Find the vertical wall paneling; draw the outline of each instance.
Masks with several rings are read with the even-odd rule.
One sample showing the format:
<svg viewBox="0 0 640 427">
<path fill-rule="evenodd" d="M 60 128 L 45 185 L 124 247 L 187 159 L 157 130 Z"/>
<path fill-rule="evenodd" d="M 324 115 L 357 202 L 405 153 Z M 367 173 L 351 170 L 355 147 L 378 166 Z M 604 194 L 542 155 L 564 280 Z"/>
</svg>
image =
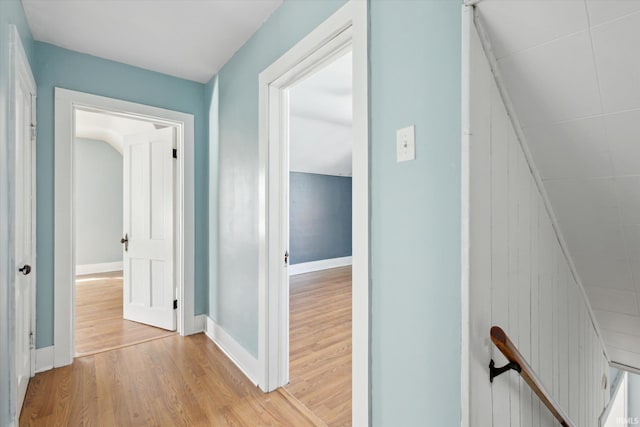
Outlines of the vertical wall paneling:
<svg viewBox="0 0 640 427">
<path fill-rule="evenodd" d="M 523 158 L 519 156 L 518 173 L 518 181 L 519 185 L 518 200 L 518 282 L 519 299 L 518 303 L 519 331 L 519 346 L 520 350 L 527 360 L 531 360 L 531 313 L 530 309 L 531 291 L 530 262 L 531 258 L 530 249 L 530 242 L 531 238 L 530 225 L 531 210 L 530 203 L 531 181 L 528 168 Z M 521 426 L 526 427 L 532 426 L 531 390 L 524 382 L 518 381 L 520 389 L 520 404 Z"/>
<path fill-rule="evenodd" d="M 508 227 L 508 244 L 507 249 L 508 271 L 508 280 L 507 284 L 509 291 L 508 311 L 509 315 L 508 331 L 513 342 L 518 347 L 520 343 L 518 307 L 520 285 L 518 281 L 518 257 L 519 253 L 518 228 L 518 208 L 520 197 L 518 152 L 513 143 L 515 136 L 513 130 L 509 125 L 507 115 L 501 102 L 497 87 L 492 85 L 491 109 L 492 117 L 502 117 L 501 124 L 506 125 L 507 133 L 508 169 L 507 219 Z M 509 371 L 511 418 L 511 425 L 517 425 L 520 421 L 519 390 L 520 377 L 516 371 Z"/>
<path fill-rule="evenodd" d="M 530 363 L 535 372 L 539 372 L 540 364 L 540 352 L 539 347 L 540 336 L 539 296 L 539 235 L 538 231 L 540 226 L 539 224 L 540 210 L 539 195 L 536 189 L 532 187 L 530 203 L 532 217 L 530 226 L 531 244 L 531 260 L 530 264 L 531 286 L 530 311 L 531 315 L 531 351 Z M 537 427 L 540 426 L 540 403 L 536 396 L 532 396 L 532 425 Z"/>
<path fill-rule="evenodd" d="M 509 325 L 509 276 L 508 265 L 503 261 L 508 259 L 508 223 L 507 219 L 508 207 L 508 176 L 507 123 L 501 115 L 495 118 L 491 117 L 491 131 L 490 135 L 491 157 L 491 210 L 490 214 L 492 227 L 490 236 L 492 273 L 491 284 L 492 298 L 491 315 L 492 325 Z M 492 386 L 492 395 L 493 401 L 502 401 L 503 405 L 493 406 L 494 425 L 507 425 L 511 424 L 510 383 L 505 376 L 502 381 L 495 381 Z M 496 365 L 501 366 L 507 362 L 500 352 L 491 345 L 491 352 Z M 471 235 L 475 235 L 475 211 L 473 201 L 473 194 L 474 188 L 472 187 Z M 472 149 L 472 177 L 471 182 L 475 182 L 475 175 L 473 167 L 476 163 L 475 150 Z M 471 323 L 474 324 L 475 312 L 475 305 L 471 299 Z M 481 290 L 475 287 L 475 276 L 471 270 L 472 284 L 471 288 Z M 486 81 L 490 83 L 490 70 L 486 67 L 489 74 L 485 75 Z M 493 98 L 495 92 L 490 92 L 489 100 Z M 478 331 L 478 333 L 488 335 L 488 331 Z M 491 111 L 490 107 L 485 110 Z M 474 258 L 472 254 L 472 263 Z"/>
<path fill-rule="evenodd" d="M 469 165 L 469 276 L 468 280 L 469 304 L 469 389 L 470 425 L 479 427 L 492 426 L 554 427 L 558 423 L 515 371 L 496 378 L 491 385 L 486 377 L 487 365 L 492 357 L 499 367 L 507 361 L 488 340 L 489 326 L 496 325 L 502 327 L 529 362 L 545 386 L 578 426 L 595 426 L 605 403 L 602 381 L 607 365 L 602 345 L 590 316 L 588 306 L 563 249 L 545 202 L 528 161 L 495 82 L 476 30 L 472 28 L 469 35 L 470 54 L 469 121 L 468 159 Z"/>
</svg>

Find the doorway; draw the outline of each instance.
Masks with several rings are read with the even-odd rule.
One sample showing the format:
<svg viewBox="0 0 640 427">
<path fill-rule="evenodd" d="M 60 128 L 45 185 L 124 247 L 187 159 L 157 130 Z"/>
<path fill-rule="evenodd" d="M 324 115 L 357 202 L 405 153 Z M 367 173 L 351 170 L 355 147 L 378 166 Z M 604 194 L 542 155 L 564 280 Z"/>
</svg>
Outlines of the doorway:
<svg viewBox="0 0 640 427">
<path fill-rule="evenodd" d="M 74 164 L 76 273 L 75 288 L 75 356 L 83 356 L 140 343 L 172 334 L 175 327 L 173 263 L 174 230 L 172 226 L 175 207 L 172 150 L 175 144 L 173 127 L 149 121 L 129 118 L 107 112 L 77 109 L 75 113 Z M 150 251 L 158 252 L 157 245 L 167 246 L 168 254 L 156 253 L 152 261 L 148 261 Z M 146 161 L 136 160 L 132 144 L 139 150 Z M 152 272 L 146 275 L 135 269 Z M 149 231 L 152 236 L 141 236 Z M 153 142 L 147 144 L 150 135 Z"/>
<path fill-rule="evenodd" d="M 353 147 L 352 207 L 353 213 L 352 248 L 352 362 L 351 369 L 352 391 L 352 425 L 367 425 L 369 421 L 369 187 L 368 113 L 367 2 L 351 0 L 259 75 L 259 116 L 260 120 L 259 147 L 259 187 L 260 191 L 259 220 L 260 249 L 259 254 L 259 339 L 258 343 L 259 385 L 264 391 L 272 391 L 289 383 L 289 274 L 288 270 L 289 250 L 289 131 L 289 89 L 307 76 L 314 73 L 348 52 L 352 52 L 352 71 L 353 97 L 351 109 L 353 117 L 352 143 Z"/>
<path fill-rule="evenodd" d="M 139 244 L 130 246 L 129 257 L 134 260 L 130 273 L 137 280 L 147 281 L 160 277 L 173 279 L 173 289 L 164 288 L 161 296 L 125 291 L 131 298 L 130 302 L 142 306 L 141 301 L 163 301 L 162 308 L 146 305 L 144 315 L 164 317 L 167 312 L 171 313 L 169 326 L 163 323 L 162 328 L 175 329 L 183 336 L 202 330 L 194 317 L 194 177 L 192 173 L 194 161 L 194 115 L 59 88 L 55 88 L 55 205 L 54 228 L 56 237 L 54 245 L 54 368 L 72 363 L 75 352 L 75 288 L 76 230 L 74 182 L 75 149 L 74 145 L 76 112 L 83 111 L 106 113 L 113 116 L 149 122 L 164 127 L 145 134 L 139 134 L 124 147 L 128 147 L 130 161 L 135 163 L 135 174 L 131 176 L 132 187 L 148 185 L 149 173 L 169 169 L 151 167 L 147 161 L 154 161 L 156 155 L 175 165 L 175 203 L 173 207 L 174 246 L 160 245 L 155 246 L 148 240 L 163 240 L 170 234 L 166 227 L 169 222 L 165 220 L 150 224 L 161 217 L 123 214 L 123 227 L 127 228 L 126 218 L 133 218 L 129 235 L 137 228 L 149 226 L 157 234 Z M 132 208 L 148 206 L 159 200 L 157 194 L 147 198 L 130 198 L 124 193 L 124 200 L 133 200 Z M 170 132 L 175 140 L 173 147 L 156 133 Z M 132 320 L 141 321 L 138 308 L 131 312 Z M 158 174 L 165 178 L 159 188 L 167 188 L 166 173 Z M 174 260 L 154 265 L 151 259 Z M 121 238 L 126 253 L 127 230 Z M 126 285 L 127 263 L 124 258 L 124 285 Z M 147 248 L 144 254 L 136 252 L 140 248 Z M 127 153 L 125 149 L 123 165 L 127 162 Z M 126 299 L 122 307 L 126 311 Z M 171 274 L 168 267 L 175 269 Z"/>
<path fill-rule="evenodd" d="M 352 295 L 352 145 L 352 53 L 348 51 L 293 85 L 288 91 L 289 105 L 289 182 L 288 191 L 289 209 L 289 333 L 289 384 L 284 387 L 328 425 L 342 426 L 351 424 L 352 319 L 351 315 Z"/>
</svg>

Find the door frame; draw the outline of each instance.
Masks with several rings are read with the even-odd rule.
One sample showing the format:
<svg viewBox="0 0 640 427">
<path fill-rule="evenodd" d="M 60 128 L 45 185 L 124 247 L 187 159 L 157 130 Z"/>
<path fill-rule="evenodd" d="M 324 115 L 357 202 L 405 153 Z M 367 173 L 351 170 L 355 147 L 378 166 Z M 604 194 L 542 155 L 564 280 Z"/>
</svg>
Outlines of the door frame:
<svg viewBox="0 0 640 427">
<path fill-rule="evenodd" d="M 194 173 L 188 173 L 194 170 L 194 115 L 141 104 L 55 87 L 55 135 L 54 232 L 56 236 L 54 246 L 54 367 L 64 366 L 72 363 L 74 357 L 75 325 L 75 235 L 74 153 L 75 111 L 80 109 L 110 114 L 172 126 L 176 128 L 177 150 L 176 188 L 174 193 L 176 213 L 175 259 L 176 295 L 178 302 L 177 325 L 178 333 L 183 336 L 199 332 L 194 313 L 194 260 L 195 238 L 194 203 Z"/>
<path fill-rule="evenodd" d="M 353 60 L 352 76 L 353 82 L 353 217 L 358 219 L 353 224 L 352 330 L 352 425 L 369 425 L 369 194 L 368 82 L 368 4 L 362 0 L 351 0 L 342 7 L 259 75 L 259 347 L 258 351 L 259 373 L 259 385 L 263 391 L 270 391 L 288 383 L 289 341 L 289 306 L 288 283 L 283 258 L 289 242 L 283 242 L 289 220 L 286 216 L 288 165 L 288 143 L 286 132 L 288 99 L 286 92 L 292 84 L 321 67 L 347 49 L 352 50 Z"/>
<path fill-rule="evenodd" d="M 22 124 L 17 123 L 17 89 L 20 81 L 27 81 L 31 95 L 31 112 L 32 132 L 35 131 L 36 119 L 36 104 L 37 86 L 19 33 L 15 25 L 10 25 L 10 54 L 9 120 L 8 124 L 9 132 L 9 150 L 7 158 L 8 163 L 9 191 L 10 202 L 8 219 L 9 243 L 9 277 L 7 307 L 9 331 L 9 391 L 10 419 L 17 424 L 21 408 L 17 408 L 16 359 L 16 331 L 18 314 L 15 309 L 15 292 L 17 269 L 15 254 L 15 195 L 16 175 L 19 171 L 15 167 L 15 152 L 18 142 L 16 128 Z M 36 248 L 36 138 L 34 132 L 31 138 L 31 190 L 32 194 L 31 213 L 31 231 L 32 264 L 30 298 L 30 329 L 31 333 L 30 344 L 30 378 L 35 374 L 35 332 L 36 310 L 36 289 L 37 271 Z"/>
</svg>

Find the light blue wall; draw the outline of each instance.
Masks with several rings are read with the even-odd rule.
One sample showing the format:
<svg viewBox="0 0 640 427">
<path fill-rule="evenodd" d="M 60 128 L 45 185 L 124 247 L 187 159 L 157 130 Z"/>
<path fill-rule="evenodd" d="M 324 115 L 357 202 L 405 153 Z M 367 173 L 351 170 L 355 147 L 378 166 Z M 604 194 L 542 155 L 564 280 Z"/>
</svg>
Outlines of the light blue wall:
<svg viewBox="0 0 640 427">
<path fill-rule="evenodd" d="M 351 256 L 352 252 L 352 178 L 308 173 L 290 172 L 290 241 L 289 248 L 291 265 L 301 263 Z"/>
<path fill-rule="evenodd" d="M 455 425 L 460 423 L 460 353 L 461 349 L 460 246 L 460 116 L 461 0 L 382 1 L 372 0 L 370 4 L 370 39 L 371 259 L 371 413 L 373 426 L 408 427 L 430 425 Z M 258 203 L 258 74 L 341 5 L 343 1 L 287 1 L 219 73 L 219 242 L 217 246 L 220 274 L 209 290 L 216 295 L 215 305 L 210 306 L 210 315 L 253 355 L 257 357 L 258 313 L 257 263 L 258 251 L 257 211 Z M 410 124 L 416 124 L 417 161 L 399 164 L 395 160 L 395 130 Z"/>
<path fill-rule="evenodd" d="M 8 170 L 9 162 L 13 157 L 13 152 L 9 143 L 9 108 L 10 96 L 9 92 L 10 62 L 10 24 L 16 25 L 29 60 L 32 64 L 33 40 L 27 24 L 21 2 L 17 0 L 0 0 L 0 425 L 4 426 L 9 424 L 10 417 L 9 398 L 9 356 L 13 350 L 9 347 L 9 324 L 7 304 L 10 300 L 9 296 L 10 280 L 10 265 L 13 269 L 11 257 L 9 213 L 13 210 L 9 193 L 9 175 Z"/>
<path fill-rule="evenodd" d="M 210 316 L 217 322 L 254 356 L 258 355 L 258 119 L 258 74 L 336 10 L 345 0 L 325 0 L 321 1 L 286 1 L 218 73 L 219 103 L 219 126 L 216 140 L 210 144 L 217 147 L 218 179 L 218 242 L 212 242 L 212 251 L 217 251 L 219 272 L 210 285 Z M 208 98 L 213 98 L 214 84 L 207 85 Z"/>
<path fill-rule="evenodd" d="M 74 183 L 75 187 L 76 243 L 76 265 L 95 264 L 121 262 L 123 258 L 122 247 L 119 240 L 123 235 L 123 155 L 106 142 L 95 140 L 78 138 L 75 142 L 75 170 Z"/>
<path fill-rule="evenodd" d="M 371 155 L 371 351 L 372 421 L 375 426 L 451 426 L 460 424 L 461 281 L 460 213 L 461 133 L 461 1 L 374 1 L 370 1 L 370 133 Z M 416 126 L 416 161 L 396 163 L 395 130 L 411 124 Z"/>
<path fill-rule="evenodd" d="M 195 118 L 195 216 L 195 314 L 207 313 L 208 251 L 208 203 L 207 199 L 208 183 L 207 116 L 205 108 L 205 85 L 63 49 L 46 43 L 36 42 L 34 71 L 38 86 L 38 120 L 37 161 L 38 173 L 37 228 L 39 270 L 37 288 L 37 348 L 53 345 L 53 237 L 54 217 L 54 87 L 60 87 L 193 114 Z"/>
</svg>

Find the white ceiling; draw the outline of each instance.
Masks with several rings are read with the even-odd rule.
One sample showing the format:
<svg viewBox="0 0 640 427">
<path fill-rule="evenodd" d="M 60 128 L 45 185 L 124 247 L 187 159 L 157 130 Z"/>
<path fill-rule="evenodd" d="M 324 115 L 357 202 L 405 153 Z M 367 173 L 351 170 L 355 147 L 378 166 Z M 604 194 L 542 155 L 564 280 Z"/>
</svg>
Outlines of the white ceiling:
<svg viewBox="0 0 640 427">
<path fill-rule="evenodd" d="M 610 356 L 613 361 L 640 368 L 640 137 L 640 11 L 640 1 L 592 0 L 519 1 L 483 0 L 478 4 L 479 13 L 490 38 L 504 80 L 572 256 L 593 308 Z"/>
<path fill-rule="evenodd" d="M 127 118 L 103 113 L 87 111 L 76 110 L 75 123 L 75 133 L 76 137 L 103 141 L 109 144 L 121 154 L 123 153 L 124 141 L 124 137 L 128 135 L 144 133 L 152 131 L 158 127 L 151 122 Z"/>
<path fill-rule="evenodd" d="M 352 176 L 352 54 L 348 53 L 295 85 L 290 91 L 290 171 L 342 176 Z"/>
<path fill-rule="evenodd" d="M 191 80 L 204 83 L 210 80 L 219 70 L 281 4 L 283 0 L 163 0 L 159 1 L 139 0 L 22 0 L 29 26 L 35 39 L 68 49 Z"/>
</svg>

